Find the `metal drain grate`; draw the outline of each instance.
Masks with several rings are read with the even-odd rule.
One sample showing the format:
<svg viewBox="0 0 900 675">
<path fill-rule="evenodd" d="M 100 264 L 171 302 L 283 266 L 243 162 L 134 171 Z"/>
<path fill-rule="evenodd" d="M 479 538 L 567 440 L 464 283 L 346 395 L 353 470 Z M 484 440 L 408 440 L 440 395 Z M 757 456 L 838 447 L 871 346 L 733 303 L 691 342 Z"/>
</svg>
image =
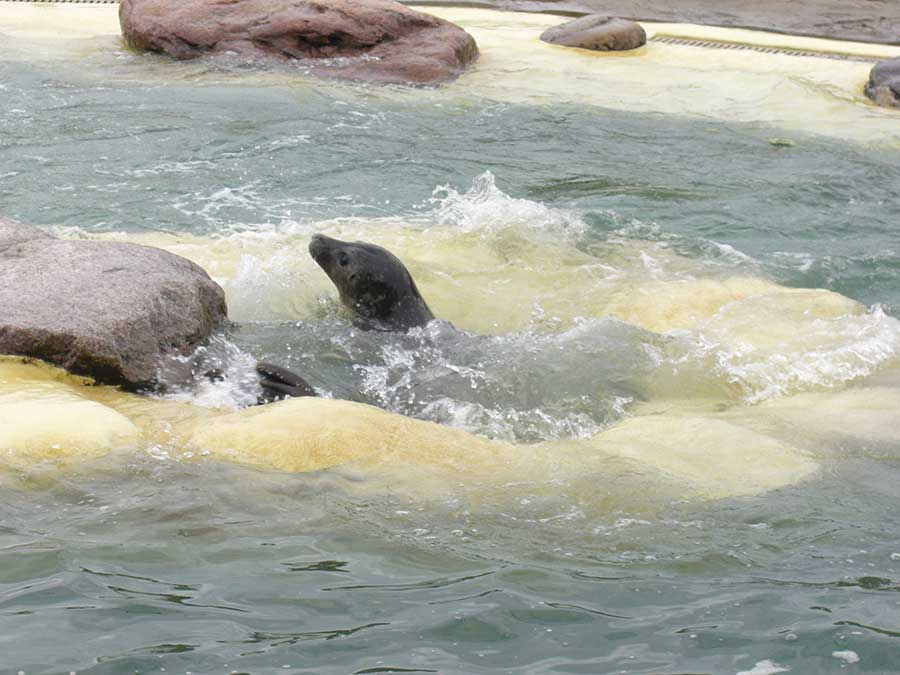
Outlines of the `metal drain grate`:
<svg viewBox="0 0 900 675">
<path fill-rule="evenodd" d="M 661 35 L 650 38 L 651 42 L 666 44 L 726 50 L 739 50 L 770 54 L 779 54 L 791 56 L 810 57 L 870 63 L 877 61 L 875 58 L 834 52 L 824 52 L 738 43 L 712 40 L 684 38 Z"/>
</svg>

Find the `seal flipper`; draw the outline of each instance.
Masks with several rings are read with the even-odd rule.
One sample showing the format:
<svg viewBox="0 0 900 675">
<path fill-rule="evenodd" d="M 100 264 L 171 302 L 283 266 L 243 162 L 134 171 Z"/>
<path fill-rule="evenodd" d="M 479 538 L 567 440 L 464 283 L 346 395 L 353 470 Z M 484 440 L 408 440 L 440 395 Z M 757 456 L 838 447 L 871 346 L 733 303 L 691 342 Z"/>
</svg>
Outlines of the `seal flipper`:
<svg viewBox="0 0 900 675">
<path fill-rule="evenodd" d="M 303 378 L 289 370 L 269 363 L 261 362 L 256 365 L 256 370 L 260 376 L 260 382 L 263 392 L 258 399 L 258 404 L 265 404 L 291 397 L 317 397 L 315 390 Z"/>
</svg>

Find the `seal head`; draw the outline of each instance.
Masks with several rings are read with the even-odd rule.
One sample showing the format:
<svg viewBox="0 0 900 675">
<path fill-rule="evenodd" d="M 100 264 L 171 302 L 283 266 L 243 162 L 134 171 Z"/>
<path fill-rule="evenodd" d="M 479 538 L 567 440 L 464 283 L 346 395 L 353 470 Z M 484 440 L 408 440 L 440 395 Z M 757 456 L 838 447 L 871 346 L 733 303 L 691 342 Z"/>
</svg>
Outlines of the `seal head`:
<svg viewBox="0 0 900 675">
<path fill-rule="evenodd" d="M 316 233 L 309 244 L 310 254 L 335 285 L 343 304 L 353 312 L 354 324 L 361 328 L 389 331 L 406 331 L 413 327 L 426 325 L 434 316 L 419 292 L 408 270 L 396 256 L 382 247 L 363 242 L 345 242 Z"/>
</svg>

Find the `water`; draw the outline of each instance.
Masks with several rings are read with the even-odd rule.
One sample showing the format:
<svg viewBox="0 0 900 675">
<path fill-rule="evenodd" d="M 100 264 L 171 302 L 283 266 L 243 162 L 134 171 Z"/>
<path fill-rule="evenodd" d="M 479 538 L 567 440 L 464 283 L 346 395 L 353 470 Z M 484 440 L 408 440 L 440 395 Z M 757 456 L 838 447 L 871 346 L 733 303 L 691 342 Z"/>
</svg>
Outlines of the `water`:
<svg viewBox="0 0 900 675">
<path fill-rule="evenodd" d="M 582 103 L 560 84 L 558 100 L 546 100 L 550 77 L 518 96 L 491 86 L 528 62 L 500 62 L 488 15 L 478 15 L 484 57 L 478 74 L 447 89 L 410 91 L 313 82 L 288 71 L 272 75 L 126 55 L 107 37 L 61 49 L 9 36 L 0 66 L 0 203 L 3 215 L 52 228 L 61 236 L 114 238 L 162 246 L 200 262 L 225 287 L 235 327 L 196 358 L 230 367 L 225 383 L 176 383 L 162 399 L 138 398 L 16 364 L 0 363 L 0 437 L 7 442 L 0 478 L 0 673 L 593 673 L 900 673 L 897 414 L 900 409 L 900 244 L 893 228 L 900 209 L 896 132 L 875 143 L 860 136 L 890 119 L 841 94 L 837 111 L 807 82 L 810 129 L 748 121 L 752 99 L 729 121 L 691 111 L 638 111 L 622 100 Z M 304 247 L 316 231 L 379 242 L 403 257 L 441 321 L 403 337 L 354 330 Z M 258 357 L 297 369 L 327 396 L 366 403 L 442 427 L 403 421 L 327 400 L 314 407 L 232 412 L 248 399 L 247 374 Z M 859 128 L 841 136 L 829 118 L 858 120 Z M 781 91 L 796 81 L 776 74 L 769 84 Z"/>
</svg>

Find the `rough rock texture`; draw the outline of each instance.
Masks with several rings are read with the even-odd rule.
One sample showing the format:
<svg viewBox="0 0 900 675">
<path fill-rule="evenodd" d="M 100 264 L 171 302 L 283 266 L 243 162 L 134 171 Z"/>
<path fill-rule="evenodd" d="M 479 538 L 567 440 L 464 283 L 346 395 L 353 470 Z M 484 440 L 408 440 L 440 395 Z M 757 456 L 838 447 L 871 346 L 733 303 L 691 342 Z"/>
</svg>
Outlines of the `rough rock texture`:
<svg viewBox="0 0 900 675">
<path fill-rule="evenodd" d="M 900 3 L 893 0 L 467 0 L 466 5 L 521 11 L 565 13 L 576 16 L 595 13 L 643 21 L 690 23 L 706 25 L 757 29 L 782 33 L 887 44 L 900 44 Z M 446 0 L 414 0 L 417 5 L 446 4 Z"/>
<path fill-rule="evenodd" d="M 37 228 L 19 223 L 11 220 L 0 218 L 0 255 L 2 255 L 3 250 L 14 244 L 20 243 L 34 239 L 50 239 L 50 235 Z"/>
<path fill-rule="evenodd" d="M 640 25 L 633 21 L 597 15 L 590 15 L 547 29 L 540 37 L 544 42 L 565 46 L 601 51 L 619 51 L 635 49 L 646 44 L 646 33 Z"/>
<path fill-rule="evenodd" d="M 120 24 L 125 41 L 134 49 L 166 53 L 178 59 L 190 59 L 210 54 L 231 54 L 242 60 L 257 60 L 261 58 L 298 59 L 318 75 L 393 83 L 437 83 L 455 78 L 478 54 L 474 39 L 461 28 L 441 19 L 412 10 L 393 0 L 122 0 L 119 9 Z"/>
<path fill-rule="evenodd" d="M 100 382 L 131 387 L 153 386 L 161 356 L 188 352 L 202 342 L 227 317 L 223 291 L 200 267 L 182 258 L 158 249 L 126 243 L 56 239 L 32 227 L 0 220 L 0 353 L 38 358 Z"/>
<path fill-rule="evenodd" d="M 900 57 L 880 62 L 871 69 L 869 80 L 865 88 L 866 95 L 875 103 L 882 106 L 900 108 Z"/>
</svg>

